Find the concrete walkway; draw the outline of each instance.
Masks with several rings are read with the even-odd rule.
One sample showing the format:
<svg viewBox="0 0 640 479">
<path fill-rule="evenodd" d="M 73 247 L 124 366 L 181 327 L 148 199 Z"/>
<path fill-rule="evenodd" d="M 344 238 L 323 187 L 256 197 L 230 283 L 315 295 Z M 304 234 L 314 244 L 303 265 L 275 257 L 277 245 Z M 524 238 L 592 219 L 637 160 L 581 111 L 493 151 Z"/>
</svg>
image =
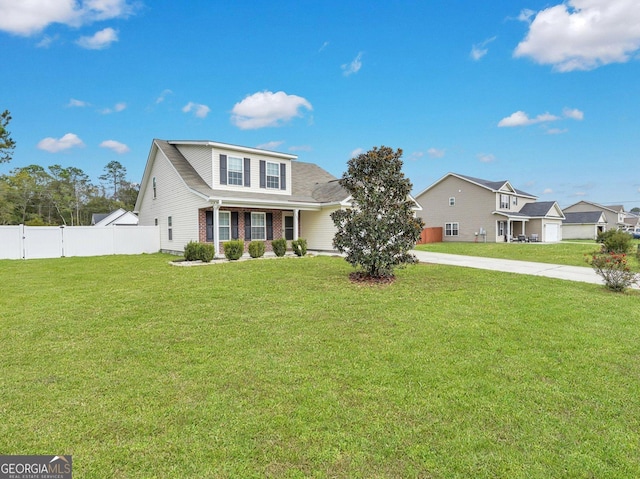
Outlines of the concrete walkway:
<svg viewBox="0 0 640 479">
<path fill-rule="evenodd" d="M 602 279 L 591 267 L 581 267 L 502 259 L 458 255 L 411 250 L 420 262 L 458 266 L 539 276 L 544 276 L 552 278 L 598 284 L 604 284 Z"/>
</svg>

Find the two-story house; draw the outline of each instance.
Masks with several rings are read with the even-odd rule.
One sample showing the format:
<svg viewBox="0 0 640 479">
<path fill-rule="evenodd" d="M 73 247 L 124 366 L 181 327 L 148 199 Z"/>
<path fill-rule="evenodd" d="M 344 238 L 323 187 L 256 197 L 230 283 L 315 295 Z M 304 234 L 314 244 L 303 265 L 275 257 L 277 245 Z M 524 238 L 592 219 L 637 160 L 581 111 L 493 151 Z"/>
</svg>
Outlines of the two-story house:
<svg viewBox="0 0 640 479">
<path fill-rule="evenodd" d="M 269 252 L 272 239 L 285 238 L 290 241 L 304 236 L 311 250 L 333 250 L 334 225 L 329 215 L 333 211 L 348 206 L 349 196 L 335 177 L 315 164 L 299 162 L 295 155 L 209 141 L 168 141 L 156 139 L 152 142 L 135 208 L 141 225 L 158 225 L 160 229 L 160 244 L 163 251 L 182 253 L 186 244 L 191 241 L 212 242 L 218 254 L 223 252 L 222 242 L 232 239 L 243 239 L 246 247 L 251 240 L 264 240 Z"/>
<path fill-rule="evenodd" d="M 562 240 L 562 222 L 564 216 L 556 201 L 538 202 L 536 196 L 514 188 L 509 181 L 490 181 L 454 173 L 448 173 L 417 195 L 416 199 L 423 209 L 418 214 L 424 221 L 427 228 L 439 227 L 443 228 L 443 241 L 509 242 L 514 240 L 553 242 Z"/>
<path fill-rule="evenodd" d="M 607 225 L 607 229 L 626 229 L 629 225 L 626 221 L 628 215 L 625 211 L 623 205 L 603 205 L 583 200 L 582 200 L 563 209 L 564 212 L 572 213 L 599 212 L 604 214 Z M 636 223 L 633 220 L 632 223 Z"/>
</svg>

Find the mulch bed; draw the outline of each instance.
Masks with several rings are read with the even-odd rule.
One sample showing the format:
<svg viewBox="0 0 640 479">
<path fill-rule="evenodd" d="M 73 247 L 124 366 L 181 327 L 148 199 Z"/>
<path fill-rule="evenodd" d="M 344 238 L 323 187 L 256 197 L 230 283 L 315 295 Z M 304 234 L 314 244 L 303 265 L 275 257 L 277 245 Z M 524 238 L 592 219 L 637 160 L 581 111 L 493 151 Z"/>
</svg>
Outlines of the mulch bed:
<svg viewBox="0 0 640 479">
<path fill-rule="evenodd" d="M 383 277 L 377 277 L 371 276 L 366 273 L 360 272 L 352 272 L 349 276 L 351 282 L 359 284 L 374 285 L 381 285 L 392 284 L 395 280 L 395 276 Z"/>
</svg>

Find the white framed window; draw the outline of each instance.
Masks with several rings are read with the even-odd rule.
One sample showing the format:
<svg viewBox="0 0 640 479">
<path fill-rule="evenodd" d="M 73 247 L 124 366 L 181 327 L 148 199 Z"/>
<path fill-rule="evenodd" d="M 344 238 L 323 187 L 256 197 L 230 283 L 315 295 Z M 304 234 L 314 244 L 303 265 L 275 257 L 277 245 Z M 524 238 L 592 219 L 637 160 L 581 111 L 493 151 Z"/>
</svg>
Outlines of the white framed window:
<svg viewBox="0 0 640 479">
<path fill-rule="evenodd" d="M 170 215 L 167 220 L 167 224 L 168 228 L 167 232 L 168 234 L 168 240 L 171 241 L 172 241 L 173 237 L 172 232 L 172 218 Z"/>
<path fill-rule="evenodd" d="M 458 236 L 459 234 L 459 223 L 457 222 L 452 222 L 450 223 L 445 223 L 445 236 Z"/>
<path fill-rule="evenodd" d="M 266 240 L 266 217 L 265 213 L 257 213 L 251 212 L 251 240 Z"/>
<path fill-rule="evenodd" d="M 505 222 L 503 221 L 499 221 L 498 224 L 498 236 L 504 236 L 505 232 Z"/>
<path fill-rule="evenodd" d="M 227 163 L 227 180 L 229 185 L 236 185 L 243 186 L 243 158 L 233 157 L 229 156 Z"/>
<path fill-rule="evenodd" d="M 455 206 L 455 197 L 450 197 L 449 200 L 449 206 Z"/>
<path fill-rule="evenodd" d="M 517 196 L 513 196 L 513 205 L 517 205 L 518 203 L 518 198 Z"/>
<path fill-rule="evenodd" d="M 509 195 L 503 194 L 501 194 L 500 197 L 500 208 L 503 209 L 510 209 L 510 203 L 509 199 L 510 199 Z"/>
<path fill-rule="evenodd" d="M 154 199 L 158 198 L 157 197 L 157 185 L 156 178 L 155 175 L 152 179 L 153 198 Z"/>
<path fill-rule="evenodd" d="M 227 241 L 231 239 L 231 213 L 227 211 L 219 211 L 219 241 Z"/>
<path fill-rule="evenodd" d="M 266 188 L 279 189 L 280 187 L 280 166 L 278 163 L 268 162 L 266 164 Z"/>
</svg>

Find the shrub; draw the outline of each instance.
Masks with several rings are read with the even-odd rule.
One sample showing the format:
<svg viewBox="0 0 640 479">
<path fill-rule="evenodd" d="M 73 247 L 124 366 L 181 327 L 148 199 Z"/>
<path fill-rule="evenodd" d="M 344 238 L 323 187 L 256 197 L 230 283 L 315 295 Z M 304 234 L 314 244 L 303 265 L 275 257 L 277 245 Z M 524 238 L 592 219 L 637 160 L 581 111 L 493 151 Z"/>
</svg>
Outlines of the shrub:
<svg viewBox="0 0 640 479">
<path fill-rule="evenodd" d="M 215 254 L 215 250 L 213 244 L 202 243 L 191 241 L 185 246 L 184 252 L 184 256 L 185 260 L 190 261 L 197 261 L 210 262 L 214 258 Z"/>
<path fill-rule="evenodd" d="M 241 240 L 233 240 L 223 243 L 224 254 L 226 258 L 230 260 L 237 260 L 241 257 L 244 252 L 244 242 Z"/>
<path fill-rule="evenodd" d="M 213 244 L 207 243 L 200 243 L 200 250 L 199 259 L 204 262 L 208 262 L 212 261 L 215 256 L 215 248 Z"/>
<path fill-rule="evenodd" d="M 292 241 L 292 248 L 294 252 L 297 256 L 305 256 L 307 251 L 307 243 L 306 239 L 304 239 L 300 238 L 300 239 Z"/>
<path fill-rule="evenodd" d="M 286 239 L 282 238 L 278 239 L 276 239 L 272 241 L 272 247 L 273 251 L 276 256 L 281 257 L 285 255 L 286 253 L 287 243 Z"/>
<path fill-rule="evenodd" d="M 632 249 L 632 236 L 625 232 L 618 230 L 607 230 L 609 231 L 598 233 L 596 242 L 603 244 L 603 252 L 608 253 L 626 254 Z"/>
<path fill-rule="evenodd" d="M 263 256 L 265 252 L 265 243 L 262 241 L 250 241 L 248 249 L 249 253 L 252 258 L 259 258 Z"/>
<path fill-rule="evenodd" d="M 611 253 L 594 253 L 588 261 L 597 273 L 603 278 L 606 288 L 612 291 L 620 292 L 624 291 L 633 284 L 638 282 L 638 276 L 631 269 L 628 264 L 627 258 L 625 254 Z"/>
</svg>

